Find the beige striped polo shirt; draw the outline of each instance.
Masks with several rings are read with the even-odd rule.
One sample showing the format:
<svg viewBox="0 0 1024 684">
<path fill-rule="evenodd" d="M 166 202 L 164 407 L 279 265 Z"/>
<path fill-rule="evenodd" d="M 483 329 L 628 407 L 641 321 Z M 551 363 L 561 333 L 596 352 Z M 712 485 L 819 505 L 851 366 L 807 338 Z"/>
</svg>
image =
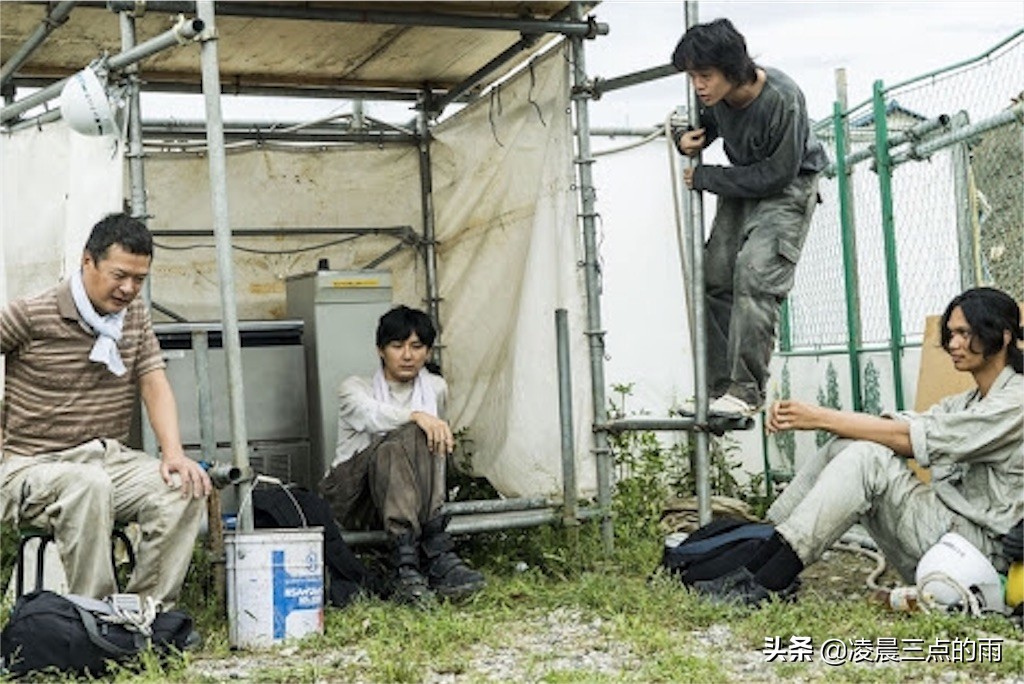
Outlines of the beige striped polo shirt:
<svg viewBox="0 0 1024 684">
<path fill-rule="evenodd" d="M 80 317 L 73 301 L 69 283 L 65 281 L 35 296 L 13 301 L 0 313 L 0 350 L 5 356 L 5 381 L 2 417 L 3 453 L 29 456 L 68 449 L 96 438 L 127 440 L 138 380 L 143 374 L 166 367 L 142 297 L 137 298 L 128 306 L 118 348 L 128 372 L 119 378 L 104 365 L 88 359 L 96 338 Z"/>
</svg>

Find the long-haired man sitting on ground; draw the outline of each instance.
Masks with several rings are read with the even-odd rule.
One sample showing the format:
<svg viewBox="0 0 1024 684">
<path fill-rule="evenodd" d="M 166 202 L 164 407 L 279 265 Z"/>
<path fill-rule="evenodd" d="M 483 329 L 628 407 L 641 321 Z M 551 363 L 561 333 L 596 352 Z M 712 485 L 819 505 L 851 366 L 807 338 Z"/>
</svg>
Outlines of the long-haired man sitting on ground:
<svg viewBox="0 0 1024 684">
<path fill-rule="evenodd" d="M 1020 343 L 1022 339 L 1018 305 L 1008 294 L 985 286 L 964 292 L 950 302 L 941 318 L 941 342 L 957 370 L 973 374 L 975 389 L 945 398 L 924 413 L 902 411 L 876 416 L 836 410 L 785 399 L 774 404 L 767 415 L 767 430 L 825 430 L 837 435 L 798 470 L 797 475 L 767 513 L 777 529 L 737 571 L 695 587 L 719 598 L 753 604 L 790 588 L 804 567 L 814 562 L 855 523 L 861 523 L 902 577 L 913 583 L 918 562 L 947 532 L 956 532 L 973 545 L 1002 573 L 1007 570 L 1000 539 L 1024 516 L 1024 381 Z M 910 457 L 932 470 L 930 483 L 923 483 L 906 464 Z"/>
</svg>

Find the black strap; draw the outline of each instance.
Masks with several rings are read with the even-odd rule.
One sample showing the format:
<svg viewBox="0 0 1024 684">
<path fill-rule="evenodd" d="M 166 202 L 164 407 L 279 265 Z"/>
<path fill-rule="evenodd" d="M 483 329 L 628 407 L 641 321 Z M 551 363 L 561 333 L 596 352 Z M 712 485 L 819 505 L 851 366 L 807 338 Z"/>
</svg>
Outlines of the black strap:
<svg viewBox="0 0 1024 684">
<path fill-rule="evenodd" d="M 71 603 L 78 612 L 91 642 L 111 656 L 117 658 L 131 656 L 136 654 L 145 647 L 145 639 L 141 634 L 135 633 L 136 649 L 132 650 L 124 649 L 106 639 L 100 632 L 96 618 L 90 611 L 78 605 L 72 601 Z"/>
</svg>

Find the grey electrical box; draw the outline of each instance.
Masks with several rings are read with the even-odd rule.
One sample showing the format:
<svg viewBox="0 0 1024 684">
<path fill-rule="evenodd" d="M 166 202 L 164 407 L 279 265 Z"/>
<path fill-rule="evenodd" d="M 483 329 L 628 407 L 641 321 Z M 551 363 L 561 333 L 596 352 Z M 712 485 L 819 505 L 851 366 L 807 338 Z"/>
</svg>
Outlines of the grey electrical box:
<svg viewBox="0 0 1024 684">
<path fill-rule="evenodd" d="M 392 307 L 391 273 L 384 271 L 321 271 L 293 276 L 286 280 L 287 316 L 304 321 L 303 343 L 306 359 L 312 476 L 317 483 L 333 460 L 336 446 L 338 411 L 337 393 L 341 380 L 351 375 L 371 375 L 379 365 L 375 344 L 375 333 L 379 318 Z"/>
</svg>

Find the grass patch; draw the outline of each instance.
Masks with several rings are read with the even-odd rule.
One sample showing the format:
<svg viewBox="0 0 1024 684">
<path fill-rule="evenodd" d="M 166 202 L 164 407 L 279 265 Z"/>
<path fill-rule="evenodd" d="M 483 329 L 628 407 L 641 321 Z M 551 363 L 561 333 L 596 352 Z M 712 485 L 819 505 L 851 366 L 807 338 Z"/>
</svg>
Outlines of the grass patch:
<svg viewBox="0 0 1024 684">
<path fill-rule="evenodd" d="M 414 683 L 426 681 L 578 683 L 731 682 L 764 681 L 768 676 L 812 682 L 936 682 L 1018 681 L 1024 671 L 1024 648 L 1020 631 L 1004 618 L 976 619 L 962 616 L 893 613 L 853 595 L 854 586 L 837 587 L 824 580 L 809 580 L 796 603 L 766 605 L 758 610 L 718 606 L 691 594 L 676 580 L 656 572 L 664 546 L 658 524 L 666 494 L 687 493 L 689 453 L 675 447 L 664 449 L 655 440 L 639 434 L 614 445 L 620 473 L 614 502 L 615 552 L 605 555 L 597 523 L 572 528 L 546 527 L 479 534 L 460 540 L 459 551 L 487 576 L 488 588 L 465 602 L 422 610 L 369 599 L 326 612 L 324 634 L 264 651 L 233 652 L 228 645 L 226 616 L 217 601 L 215 578 L 222 569 L 198 548 L 182 594 L 182 606 L 194 616 L 205 641 L 200 651 L 164 661 L 146 657 L 133 670 L 121 669 L 108 679 L 115 682 L 335 682 Z M 945 643 L 952 662 L 874 662 L 854 657 L 857 651 L 876 655 L 886 640 L 901 647 L 919 642 L 923 656 Z M 824 662 L 820 648 L 829 640 L 842 641 L 849 655 L 833 666 Z M 837 552 L 827 560 L 825 579 L 840 565 L 848 567 L 850 557 Z M 719 453 L 719 484 L 729 485 L 727 451 Z M 10 571 L 9 540 L 5 540 L 0 577 Z M 978 657 L 978 646 L 988 639 L 989 657 Z M 972 662 L 964 649 L 970 643 L 976 652 Z"/>
</svg>

